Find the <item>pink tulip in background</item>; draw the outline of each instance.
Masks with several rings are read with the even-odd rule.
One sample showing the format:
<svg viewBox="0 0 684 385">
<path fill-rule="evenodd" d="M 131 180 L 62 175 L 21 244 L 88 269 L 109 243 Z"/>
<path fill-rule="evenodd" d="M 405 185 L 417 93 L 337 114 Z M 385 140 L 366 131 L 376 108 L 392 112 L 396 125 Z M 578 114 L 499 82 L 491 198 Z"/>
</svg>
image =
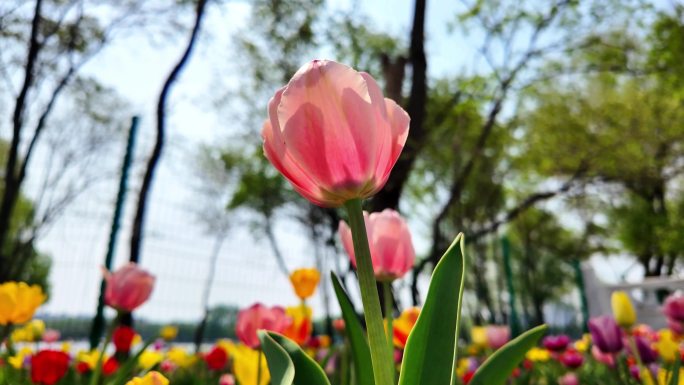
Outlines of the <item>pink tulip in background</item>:
<svg viewBox="0 0 684 385">
<path fill-rule="evenodd" d="M 129 263 L 112 273 L 106 270 L 104 272 L 104 276 L 106 283 L 105 300 L 106 304 L 118 310 L 131 312 L 140 306 L 148 300 L 154 287 L 155 277 L 139 267 L 134 263 Z"/>
<path fill-rule="evenodd" d="M 262 329 L 281 333 L 291 324 L 292 320 L 286 313 L 284 308 L 277 306 L 269 308 L 260 303 L 256 303 L 250 307 L 242 310 L 237 315 L 236 334 L 240 341 L 251 348 L 255 348 L 259 347 L 260 343 L 258 338 L 257 331 Z"/>
<path fill-rule="evenodd" d="M 314 204 L 325 207 L 339 207 L 349 200 L 366 198 L 373 195 L 383 187 L 407 140 L 410 119 L 407 113 L 393 101 L 384 97 L 379 86 L 371 76 L 334 61 L 314 60 L 300 68 L 286 86 L 276 92 L 268 106 L 269 119 L 264 123 L 262 133 L 265 155 L 278 171 L 283 174 L 298 192 Z"/>
<path fill-rule="evenodd" d="M 579 380 L 576 374 L 574 373 L 568 373 L 563 376 L 559 378 L 558 383 L 560 385 L 579 385 Z"/>
<path fill-rule="evenodd" d="M 391 281 L 404 276 L 413 266 L 415 259 L 415 253 L 410 232 L 407 224 L 400 214 L 390 209 L 386 209 L 379 213 L 364 213 L 364 217 L 369 243 L 372 262 L 376 278 L 380 281 Z M 344 221 L 340 221 L 339 232 L 342 243 L 351 259 L 352 264 L 356 267 L 356 263 L 351 230 Z"/>
<path fill-rule="evenodd" d="M 672 324 L 677 323 L 684 324 L 684 295 L 680 294 L 673 294 L 667 297 L 663 305 L 663 312 L 669 321 L 673 321 Z"/>
<path fill-rule="evenodd" d="M 507 343 L 510 339 L 510 329 L 506 326 L 502 326 L 490 325 L 486 327 L 487 342 L 490 348 L 494 349 L 498 349 Z"/>
<path fill-rule="evenodd" d="M 235 385 L 235 380 L 232 374 L 224 374 L 220 377 L 219 381 L 219 385 Z"/>
<path fill-rule="evenodd" d="M 46 329 L 42 336 L 42 341 L 48 343 L 52 343 L 57 342 L 60 338 L 61 335 L 59 331 L 54 329 Z"/>
</svg>

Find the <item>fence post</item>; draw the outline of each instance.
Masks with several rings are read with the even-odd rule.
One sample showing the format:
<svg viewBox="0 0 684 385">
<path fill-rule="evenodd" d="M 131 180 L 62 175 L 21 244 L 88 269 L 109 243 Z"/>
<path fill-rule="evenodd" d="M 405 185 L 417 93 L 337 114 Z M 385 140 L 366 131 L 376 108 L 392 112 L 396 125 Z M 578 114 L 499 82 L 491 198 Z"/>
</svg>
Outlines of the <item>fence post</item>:
<svg viewBox="0 0 684 385">
<path fill-rule="evenodd" d="M 135 139 L 139 122 L 139 117 L 135 115 L 132 119 L 127 141 L 127 146 L 122 166 L 118 192 L 116 200 L 114 213 L 112 221 L 107 251 L 104 262 L 105 269 L 111 270 L 112 262 L 116 246 L 116 240 L 120 225 L 121 217 L 125 201 L 129 171 L 132 161 L 134 150 Z M 92 322 L 89 340 L 91 349 L 95 349 L 98 345 L 103 333 L 105 324 L 104 313 L 104 300 L 105 282 L 103 278 L 101 282 L 96 314 Z"/>
<path fill-rule="evenodd" d="M 510 243 L 506 235 L 504 235 L 501 240 L 504 265 L 507 287 L 509 295 L 509 300 L 510 316 L 509 323 L 512 337 L 518 336 L 521 332 L 521 328 L 515 304 L 515 292 L 513 284 L 511 263 L 510 262 Z"/>
<path fill-rule="evenodd" d="M 580 262 L 578 259 L 573 259 L 572 263 L 575 273 L 576 285 L 577 285 L 580 297 L 582 320 L 582 329 L 584 333 L 588 333 L 588 325 L 589 317 L 588 304 L 584 282 L 583 271 L 582 273 Z"/>
</svg>

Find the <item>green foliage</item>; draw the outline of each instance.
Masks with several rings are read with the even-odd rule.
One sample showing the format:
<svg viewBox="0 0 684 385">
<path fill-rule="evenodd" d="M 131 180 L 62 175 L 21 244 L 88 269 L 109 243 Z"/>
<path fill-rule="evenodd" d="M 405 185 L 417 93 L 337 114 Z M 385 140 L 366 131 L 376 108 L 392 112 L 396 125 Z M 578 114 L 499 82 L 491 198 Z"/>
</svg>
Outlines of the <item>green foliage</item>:
<svg viewBox="0 0 684 385">
<path fill-rule="evenodd" d="M 558 299 L 570 289 L 574 282 L 574 272 L 570 262 L 575 259 L 581 260 L 589 257 L 589 252 L 586 248 L 584 240 L 565 228 L 552 213 L 538 209 L 530 209 L 521 215 L 509 225 L 509 234 L 513 248 L 514 282 L 520 294 L 525 312 L 533 311 L 532 322 L 536 324 L 544 323 L 543 314 L 543 306 L 550 301 Z"/>
<path fill-rule="evenodd" d="M 458 339 L 458 333 L 465 274 L 465 251 L 463 234 L 459 234 L 441 259 L 433 272 L 424 306 L 408 338 L 404 353 L 399 381 L 399 385 L 412 385 L 423 384 L 446 385 L 451 384 L 456 358 L 456 343 Z"/>
<path fill-rule="evenodd" d="M 361 322 L 346 292 L 342 286 L 337 276 L 331 272 L 331 281 L 340 306 L 345 324 L 345 331 L 351 347 L 352 357 L 354 364 L 354 371 L 358 385 L 374 385 L 373 371 L 369 345 Z"/>
<path fill-rule="evenodd" d="M 266 357 L 273 384 L 276 385 L 292 385 L 295 375 L 295 367 L 286 350 L 282 347 L 265 331 L 258 331 L 259 337 L 261 343 L 261 347 Z"/>
<path fill-rule="evenodd" d="M 268 357 L 269 369 L 276 369 L 272 372 L 274 384 L 285 385 L 330 385 L 326 375 L 322 368 L 310 357 L 294 342 L 281 335 L 271 332 L 259 331 L 259 337 L 262 343 L 266 343 L 268 348 L 264 350 Z"/>
</svg>

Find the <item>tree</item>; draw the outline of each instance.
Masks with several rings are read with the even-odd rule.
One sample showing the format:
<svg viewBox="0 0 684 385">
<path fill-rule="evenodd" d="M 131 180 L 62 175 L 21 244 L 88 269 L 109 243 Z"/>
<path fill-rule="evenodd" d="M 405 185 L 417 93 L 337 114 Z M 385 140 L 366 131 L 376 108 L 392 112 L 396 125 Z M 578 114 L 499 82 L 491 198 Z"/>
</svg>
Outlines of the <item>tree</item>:
<svg viewBox="0 0 684 385">
<path fill-rule="evenodd" d="M 574 273 L 571 263 L 573 259 L 582 260 L 589 256 L 587 249 L 582 243 L 582 239 L 563 227 L 552 213 L 538 209 L 529 209 L 509 224 L 509 232 L 514 250 L 514 278 L 527 320 L 532 325 L 538 325 L 544 323 L 544 305 L 553 300 L 557 300 L 571 288 L 574 282 Z"/>
<path fill-rule="evenodd" d="M 108 151 L 122 139 L 122 123 L 128 119 L 125 103 L 110 89 L 81 73 L 82 68 L 99 53 L 121 32 L 145 25 L 152 28 L 156 23 L 145 23 L 150 15 L 163 15 L 168 9 L 153 3 L 133 0 L 100 2 L 94 5 L 81 0 L 37 0 L 30 2 L 10 0 L 0 4 L 0 63 L 2 80 L 5 86 L 1 88 L 0 99 L 4 104 L 12 106 L 10 127 L 0 124 L 11 132 L 6 160 L 4 164 L 4 186 L 0 200 L 0 281 L 11 279 L 21 265 L 26 265 L 19 249 L 32 248 L 31 244 L 78 195 L 97 182 L 114 174 L 105 172 Z M 36 213 L 31 235 L 19 240 L 11 238 L 13 215 L 22 194 L 22 189 L 36 160 L 45 163 L 45 170 L 37 175 L 39 188 L 35 195 Z"/>
</svg>

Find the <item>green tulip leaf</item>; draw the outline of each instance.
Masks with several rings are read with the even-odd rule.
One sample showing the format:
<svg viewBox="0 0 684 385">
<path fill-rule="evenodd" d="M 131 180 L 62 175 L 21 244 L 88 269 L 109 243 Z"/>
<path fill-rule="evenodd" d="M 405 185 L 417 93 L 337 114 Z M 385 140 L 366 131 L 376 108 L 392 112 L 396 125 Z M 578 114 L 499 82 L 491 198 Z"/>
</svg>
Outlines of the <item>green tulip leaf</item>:
<svg viewBox="0 0 684 385">
<path fill-rule="evenodd" d="M 434 269 L 425 303 L 407 341 L 398 385 L 447 385 L 451 383 L 456 356 L 456 345 L 463 290 L 464 274 L 464 242 L 463 235 L 459 234 Z"/>
<path fill-rule="evenodd" d="M 294 367 L 294 378 L 290 383 L 282 382 L 278 384 L 309 385 L 331 385 L 324 371 L 310 356 L 303 352 L 297 344 L 289 339 L 277 333 L 271 332 L 267 332 L 268 336 L 284 350 L 289 357 Z M 283 357 L 278 357 L 276 362 L 280 362 Z M 282 377 L 287 380 L 290 377 Z M 271 368 L 269 359 L 269 370 Z"/>
<path fill-rule="evenodd" d="M 295 377 L 295 366 L 287 351 L 267 333 L 263 330 L 259 330 L 258 335 L 261 342 L 261 347 L 266 357 L 269 370 L 271 377 L 271 383 L 274 385 L 292 385 Z"/>
<path fill-rule="evenodd" d="M 477 370 L 468 385 L 502 385 L 506 383 L 513 371 L 523 360 L 526 354 L 532 347 L 536 346 L 540 338 L 547 332 L 547 325 L 540 325 L 524 333 L 512 340 L 492 354 Z"/>
<path fill-rule="evenodd" d="M 345 330 L 351 346 L 356 381 L 358 385 L 374 385 L 374 378 L 369 345 L 363 328 L 351 301 L 335 273 L 331 272 L 332 281 L 345 324 Z"/>
<path fill-rule="evenodd" d="M 679 383 L 679 377 L 681 366 L 681 357 L 679 357 L 679 354 L 675 354 L 675 360 L 672 371 L 672 377 L 670 378 L 669 385 L 678 385 Z"/>
</svg>

